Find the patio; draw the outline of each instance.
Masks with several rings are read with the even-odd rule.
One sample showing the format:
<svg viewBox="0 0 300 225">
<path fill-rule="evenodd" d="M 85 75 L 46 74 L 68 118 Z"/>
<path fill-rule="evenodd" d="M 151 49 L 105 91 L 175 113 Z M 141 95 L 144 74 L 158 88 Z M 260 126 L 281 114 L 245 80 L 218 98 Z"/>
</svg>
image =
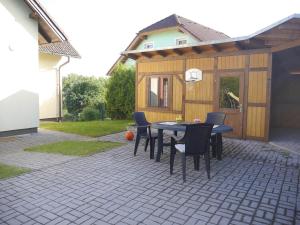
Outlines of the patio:
<svg viewBox="0 0 300 225">
<path fill-rule="evenodd" d="M 174 175 L 169 176 L 169 155 L 167 149 L 159 163 L 149 159 L 149 152 L 144 152 L 142 147 L 139 148 L 137 156 L 133 158 L 133 142 L 113 150 L 88 157 L 70 159 L 60 163 L 46 166 L 30 173 L 9 179 L 0 181 L 0 224 L 153 224 L 290 224 L 300 224 L 299 174 L 300 156 L 296 154 L 288 154 L 268 144 L 260 142 L 225 139 L 224 146 L 224 157 L 222 161 L 211 160 L 211 180 L 208 180 L 204 169 L 204 162 L 200 161 L 200 172 L 193 170 L 192 162 L 188 163 L 187 182 L 183 184 L 178 157 L 175 163 Z M 122 133 L 101 138 L 107 140 L 121 139 Z"/>
</svg>

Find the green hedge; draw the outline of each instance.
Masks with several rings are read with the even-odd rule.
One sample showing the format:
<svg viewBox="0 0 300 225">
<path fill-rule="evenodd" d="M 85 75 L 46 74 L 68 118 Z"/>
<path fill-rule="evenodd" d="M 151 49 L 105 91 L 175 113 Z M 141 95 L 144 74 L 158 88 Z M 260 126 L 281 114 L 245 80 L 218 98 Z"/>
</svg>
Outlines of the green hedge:
<svg viewBox="0 0 300 225">
<path fill-rule="evenodd" d="M 106 107 L 107 112 L 112 119 L 131 119 L 134 111 L 135 97 L 135 69 L 132 67 L 127 67 L 123 65 L 118 65 L 116 69 L 113 72 L 108 82 L 107 87 L 105 98 L 106 98 L 106 103 L 107 109 Z"/>
</svg>

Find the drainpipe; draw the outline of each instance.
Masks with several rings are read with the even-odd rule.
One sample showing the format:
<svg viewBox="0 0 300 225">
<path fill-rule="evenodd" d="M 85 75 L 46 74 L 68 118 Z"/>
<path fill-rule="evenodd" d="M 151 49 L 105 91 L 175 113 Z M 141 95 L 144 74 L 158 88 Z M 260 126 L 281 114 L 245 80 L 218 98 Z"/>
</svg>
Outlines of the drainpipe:
<svg viewBox="0 0 300 225">
<path fill-rule="evenodd" d="M 61 68 L 68 64 L 70 62 L 70 58 L 71 57 L 67 56 L 67 61 L 60 65 L 57 70 L 58 74 L 58 83 L 59 81 L 58 86 L 59 86 L 58 88 L 59 94 L 58 92 L 59 102 L 59 113 L 58 122 L 62 122 L 62 88 L 61 81 L 62 83 L 61 74 Z"/>
</svg>

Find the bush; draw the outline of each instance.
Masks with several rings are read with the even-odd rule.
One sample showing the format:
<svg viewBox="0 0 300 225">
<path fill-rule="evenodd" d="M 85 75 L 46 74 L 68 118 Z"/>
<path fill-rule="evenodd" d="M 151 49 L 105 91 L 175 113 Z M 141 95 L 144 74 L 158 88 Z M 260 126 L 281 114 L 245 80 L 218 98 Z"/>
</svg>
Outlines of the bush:
<svg viewBox="0 0 300 225">
<path fill-rule="evenodd" d="M 68 113 L 64 113 L 63 118 L 64 121 L 76 121 L 77 118 L 72 114 Z"/>
<path fill-rule="evenodd" d="M 105 96 L 106 98 L 107 107 L 106 108 L 107 112 L 112 119 L 131 119 L 134 110 L 135 98 L 135 69 L 132 67 L 128 68 L 123 65 L 118 65 L 116 69 L 113 72 L 108 82 Z"/>
<path fill-rule="evenodd" d="M 82 112 L 82 110 L 86 107 L 98 108 L 100 104 L 105 102 L 105 94 L 106 80 L 103 78 L 87 77 L 80 75 L 75 74 L 71 74 L 63 78 L 63 99 L 64 105 L 69 113 L 75 116 L 73 117 L 78 117 L 78 114 Z"/>
<path fill-rule="evenodd" d="M 79 115 L 79 119 L 83 121 L 99 120 L 98 119 L 100 118 L 100 114 L 99 110 L 91 107 L 88 107 L 84 108 L 82 112 Z"/>
</svg>

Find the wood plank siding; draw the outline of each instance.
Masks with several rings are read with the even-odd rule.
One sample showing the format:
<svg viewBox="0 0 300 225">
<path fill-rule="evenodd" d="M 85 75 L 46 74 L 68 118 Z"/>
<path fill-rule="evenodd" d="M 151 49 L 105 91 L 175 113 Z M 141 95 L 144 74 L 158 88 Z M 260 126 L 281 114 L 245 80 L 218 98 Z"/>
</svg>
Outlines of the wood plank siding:
<svg viewBox="0 0 300 225">
<path fill-rule="evenodd" d="M 196 117 L 205 122 L 207 112 L 219 111 L 218 104 L 218 83 L 217 79 L 226 74 L 231 74 L 241 76 L 240 83 L 242 92 L 241 96 L 243 105 L 241 111 L 241 118 L 237 119 L 236 115 L 232 113 L 228 113 L 229 121 L 231 116 L 235 123 L 229 122 L 240 129 L 240 132 L 235 133 L 231 136 L 243 138 L 267 140 L 268 136 L 269 112 L 270 93 L 269 95 L 271 73 L 270 71 L 271 63 L 269 51 L 236 51 L 236 53 L 220 54 L 211 54 L 211 56 L 197 54 L 166 57 L 157 57 L 147 58 L 143 57 L 137 60 L 137 65 L 136 110 L 145 111 L 148 120 L 152 122 L 158 121 L 175 120 L 180 114 L 185 121 L 193 121 Z M 148 107 L 148 95 L 147 78 L 154 76 L 170 76 L 170 86 L 171 90 L 170 105 L 168 108 L 160 108 Z M 203 80 L 198 82 L 192 82 L 188 83 L 184 81 L 184 77 L 185 71 L 191 68 L 197 68 L 203 71 Z"/>
</svg>

